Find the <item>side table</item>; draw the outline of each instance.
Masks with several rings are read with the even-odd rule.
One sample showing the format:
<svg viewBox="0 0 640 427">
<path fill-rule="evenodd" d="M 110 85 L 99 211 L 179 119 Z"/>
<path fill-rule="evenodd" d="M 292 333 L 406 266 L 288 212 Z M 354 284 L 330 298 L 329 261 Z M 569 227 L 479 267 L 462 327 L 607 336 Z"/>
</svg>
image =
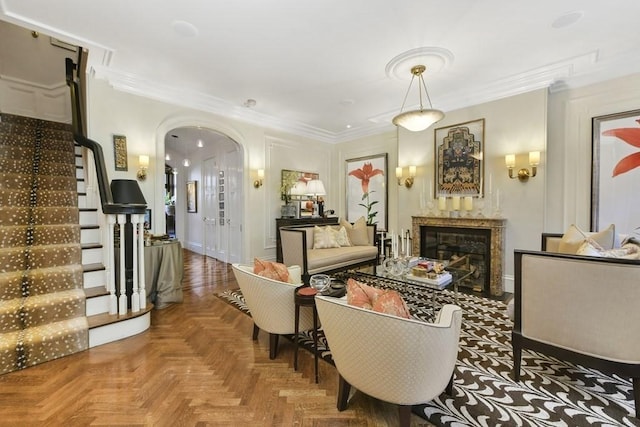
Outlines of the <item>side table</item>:
<svg viewBox="0 0 640 427">
<path fill-rule="evenodd" d="M 295 327 L 294 338 L 295 342 L 294 363 L 294 370 L 297 371 L 298 363 L 299 333 L 299 329 L 300 307 L 312 307 L 313 311 L 313 331 L 312 331 L 314 343 L 314 362 L 315 382 L 318 383 L 318 318 L 315 300 L 316 290 L 306 285 L 298 286 L 294 292 L 295 314 Z"/>
</svg>

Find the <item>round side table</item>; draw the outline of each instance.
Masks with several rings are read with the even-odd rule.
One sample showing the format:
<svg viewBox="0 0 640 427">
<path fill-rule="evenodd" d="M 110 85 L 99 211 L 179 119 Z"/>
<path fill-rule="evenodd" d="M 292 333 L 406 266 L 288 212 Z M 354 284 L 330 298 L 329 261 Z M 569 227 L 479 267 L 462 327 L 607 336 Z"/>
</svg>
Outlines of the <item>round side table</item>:
<svg viewBox="0 0 640 427">
<path fill-rule="evenodd" d="M 315 301 L 316 290 L 306 285 L 296 288 L 294 295 L 295 311 L 295 327 L 294 338 L 295 342 L 294 363 L 294 370 L 297 371 L 298 363 L 299 333 L 299 329 L 300 307 L 312 307 L 313 311 L 313 331 L 312 331 L 314 343 L 314 358 L 315 382 L 318 383 L 318 319 Z"/>
</svg>

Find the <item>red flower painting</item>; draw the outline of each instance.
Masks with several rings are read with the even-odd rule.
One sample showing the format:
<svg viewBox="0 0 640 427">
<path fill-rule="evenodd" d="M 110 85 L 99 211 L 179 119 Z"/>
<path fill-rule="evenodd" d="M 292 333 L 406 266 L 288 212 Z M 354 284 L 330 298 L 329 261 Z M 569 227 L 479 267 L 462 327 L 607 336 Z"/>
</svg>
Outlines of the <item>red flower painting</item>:
<svg viewBox="0 0 640 427">
<path fill-rule="evenodd" d="M 365 162 L 361 168 L 356 169 L 349 171 L 348 175 L 356 178 L 360 180 L 363 193 L 362 198 L 363 203 L 358 204 L 366 209 L 367 218 L 367 224 L 374 224 L 374 220 L 377 215 L 377 211 L 372 211 L 373 206 L 379 202 L 375 201 L 370 201 L 369 183 L 371 178 L 378 175 L 384 175 L 384 172 L 380 169 L 374 169 L 371 162 Z M 371 193 L 375 191 L 372 190 Z"/>
<path fill-rule="evenodd" d="M 631 145 L 640 149 L 640 127 L 635 128 L 621 128 L 611 129 L 603 132 L 602 135 L 616 137 Z M 615 166 L 612 173 L 612 177 L 625 173 L 640 166 L 640 150 L 621 159 Z M 640 125 L 640 119 L 635 121 Z"/>
</svg>

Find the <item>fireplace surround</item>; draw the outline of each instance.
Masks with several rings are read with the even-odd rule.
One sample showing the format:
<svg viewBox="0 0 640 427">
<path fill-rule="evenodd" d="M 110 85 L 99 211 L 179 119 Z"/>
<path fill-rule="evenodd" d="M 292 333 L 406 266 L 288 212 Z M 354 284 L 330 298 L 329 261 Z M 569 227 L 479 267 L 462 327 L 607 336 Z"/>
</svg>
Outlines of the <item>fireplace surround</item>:
<svg viewBox="0 0 640 427">
<path fill-rule="evenodd" d="M 474 290 L 493 297 L 500 297 L 504 293 L 503 274 L 506 218 L 459 218 L 420 216 L 412 216 L 413 253 L 425 257 L 449 260 L 458 257 L 466 257 L 466 262 L 474 267 L 476 271 L 474 279 L 469 286 Z"/>
</svg>

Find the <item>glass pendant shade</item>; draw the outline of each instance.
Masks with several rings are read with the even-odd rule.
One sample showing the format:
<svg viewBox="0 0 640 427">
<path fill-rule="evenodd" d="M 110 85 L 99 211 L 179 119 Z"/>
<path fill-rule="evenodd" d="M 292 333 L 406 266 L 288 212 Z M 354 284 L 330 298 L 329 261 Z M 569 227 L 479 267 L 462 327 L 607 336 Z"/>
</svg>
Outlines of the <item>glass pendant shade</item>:
<svg viewBox="0 0 640 427">
<path fill-rule="evenodd" d="M 444 114 L 442 111 L 433 109 L 427 109 L 425 110 L 415 110 L 402 113 L 394 117 L 392 121 L 394 125 L 403 127 L 410 131 L 421 131 L 427 129 L 428 127 L 444 118 Z"/>
</svg>

